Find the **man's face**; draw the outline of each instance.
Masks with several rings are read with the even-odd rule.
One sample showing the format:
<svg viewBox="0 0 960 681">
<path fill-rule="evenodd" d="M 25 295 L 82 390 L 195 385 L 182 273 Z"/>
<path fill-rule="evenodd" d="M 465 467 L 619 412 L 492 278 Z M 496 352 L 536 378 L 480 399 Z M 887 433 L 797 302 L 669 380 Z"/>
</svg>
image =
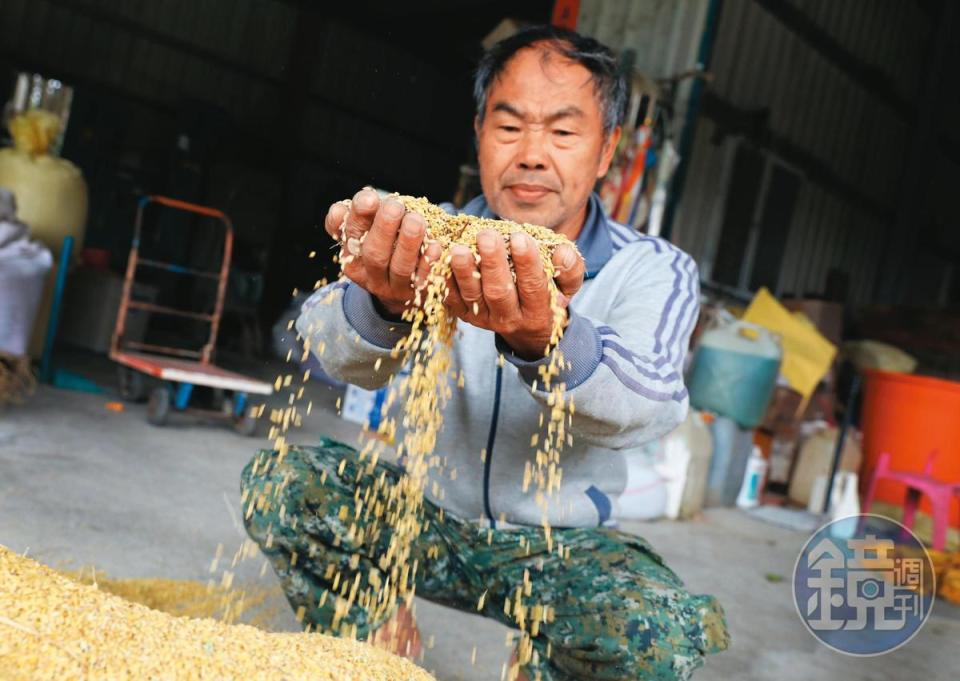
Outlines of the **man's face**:
<svg viewBox="0 0 960 681">
<path fill-rule="evenodd" d="M 596 180 L 607 172 L 620 132 L 618 127 L 611 135 L 604 136 L 602 112 L 589 70 L 577 63 L 569 60 L 547 46 L 536 45 L 518 51 L 489 89 L 483 123 L 475 123 L 481 184 L 487 200 L 494 212 L 503 218 L 545 226 L 575 239 L 581 229 L 588 200 Z"/>
</svg>

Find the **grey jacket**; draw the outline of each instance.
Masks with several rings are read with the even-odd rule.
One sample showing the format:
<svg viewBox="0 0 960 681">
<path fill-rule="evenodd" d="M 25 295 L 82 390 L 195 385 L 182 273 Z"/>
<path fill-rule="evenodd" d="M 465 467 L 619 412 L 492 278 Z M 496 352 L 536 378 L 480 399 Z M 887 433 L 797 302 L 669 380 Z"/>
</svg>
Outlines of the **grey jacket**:
<svg viewBox="0 0 960 681">
<path fill-rule="evenodd" d="M 560 493 L 550 505 L 550 524 L 556 527 L 586 527 L 608 524 L 616 519 L 618 498 L 626 484 L 626 458 L 634 449 L 673 430 L 685 417 L 689 402 L 681 371 L 690 335 L 699 313 L 699 283 L 696 265 L 688 255 L 662 239 L 644 236 L 607 218 L 595 194 L 577 244 L 587 263 L 587 279 L 570 304 L 570 321 L 560 345 L 568 367 L 560 376 L 576 406 L 571 428 L 574 442 L 561 453 L 563 475 Z M 491 332 L 460 322 L 453 350 L 454 372 L 463 369 L 465 388 L 455 388 L 446 409 L 436 451 L 447 463 L 426 487 L 428 496 L 454 514 L 495 526 L 540 524 L 542 515 L 531 490 L 522 491 L 524 464 L 535 456 L 529 442 L 547 405 L 547 392 L 533 388 L 539 364 L 518 358 Z M 374 308 L 370 294 L 343 279 L 318 291 L 305 302 L 295 327 L 303 338 L 310 337 L 312 347 L 326 346 L 319 360 L 330 376 L 370 389 L 383 386 L 390 375 L 401 370 L 401 360 L 390 358 L 390 348 L 407 333 L 407 326 L 383 319 Z M 481 195 L 463 207 L 465 213 L 495 218 Z M 502 351 L 506 361 L 501 368 L 497 359 Z"/>
</svg>

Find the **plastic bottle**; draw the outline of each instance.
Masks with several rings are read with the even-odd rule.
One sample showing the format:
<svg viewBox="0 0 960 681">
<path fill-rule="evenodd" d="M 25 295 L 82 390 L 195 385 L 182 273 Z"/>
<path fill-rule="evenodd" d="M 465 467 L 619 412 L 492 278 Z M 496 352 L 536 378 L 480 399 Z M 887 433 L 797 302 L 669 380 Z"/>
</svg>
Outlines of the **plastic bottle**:
<svg viewBox="0 0 960 681">
<path fill-rule="evenodd" d="M 716 506 L 731 507 L 735 505 L 739 490 L 745 473 L 752 448 L 753 430 L 739 427 L 732 419 L 718 416 L 709 424 L 713 442 L 713 450 L 709 463 L 704 506 Z"/>
<path fill-rule="evenodd" d="M 831 504 L 832 511 L 831 516 L 831 521 L 840 521 L 833 524 L 830 529 L 831 536 L 840 539 L 850 539 L 856 532 L 860 510 L 859 499 L 857 493 L 857 474 L 849 472 L 837 473 L 840 480 L 840 487 L 833 492 L 837 501 Z"/>
<path fill-rule="evenodd" d="M 754 445 L 748 462 L 739 494 L 736 501 L 737 506 L 744 509 L 753 508 L 759 505 L 759 498 L 767 468 L 767 462 L 762 456 L 758 446 Z"/>
</svg>

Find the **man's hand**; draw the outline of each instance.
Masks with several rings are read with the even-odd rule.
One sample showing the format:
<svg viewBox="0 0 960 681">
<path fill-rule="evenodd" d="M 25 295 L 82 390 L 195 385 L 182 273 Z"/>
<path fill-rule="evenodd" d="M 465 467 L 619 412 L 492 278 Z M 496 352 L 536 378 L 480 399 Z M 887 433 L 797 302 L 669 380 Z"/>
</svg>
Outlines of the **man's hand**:
<svg viewBox="0 0 960 681">
<path fill-rule="evenodd" d="M 510 236 L 510 250 L 516 277 L 514 284 L 502 236 L 494 230 L 485 230 L 477 236 L 477 247 L 480 257 L 479 269 L 471 249 L 457 244 L 451 248 L 451 266 L 453 275 L 446 304 L 452 312 L 469 323 L 498 333 L 519 357 L 530 360 L 543 357 L 550 341 L 554 322 L 547 277 L 541 262 L 537 242 L 530 236 L 520 231 Z M 553 262 L 557 270 L 556 281 L 560 294 L 560 303 L 565 307 L 582 284 L 585 272 L 584 262 L 572 247 L 562 244 L 553 251 Z"/>
<path fill-rule="evenodd" d="M 325 220 L 325 229 L 341 246 L 341 261 L 344 274 L 352 281 L 372 294 L 383 310 L 392 315 L 399 316 L 415 297 L 414 286 L 420 286 L 425 282 L 431 263 L 440 257 L 441 249 L 438 243 L 429 243 L 423 255 L 421 250 L 426 230 L 425 220 L 419 214 L 406 212 L 404 205 L 395 199 L 389 198 L 381 202 L 377 193 L 371 189 L 363 189 L 355 195 L 349 207 L 344 202 L 331 205 Z"/>
</svg>

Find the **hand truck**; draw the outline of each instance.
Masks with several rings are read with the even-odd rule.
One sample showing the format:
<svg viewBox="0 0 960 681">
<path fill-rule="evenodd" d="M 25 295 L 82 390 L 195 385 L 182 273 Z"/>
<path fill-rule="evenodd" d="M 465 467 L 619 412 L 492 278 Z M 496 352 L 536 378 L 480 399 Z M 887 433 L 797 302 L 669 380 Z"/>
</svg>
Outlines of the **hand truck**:
<svg viewBox="0 0 960 681">
<path fill-rule="evenodd" d="M 172 411 L 196 413 L 205 417 L 231 421 L 238 433 L 254 435 L 261 406 L 252 404 L 248 395 L 271 395 L 274 385 L 220 368 L 212 362 L 228 280 L 233 241 L 233 225 L 223 211 L 162 196 L 144 196 L 138 204 L 134 233 L 116 324 L 111 341 L 110 358 L 119 364 L 121 396 L 131 400 L 142 399 L 144 392 L 143 374 L 159 379 L 165 383 L 150 392 L 146 420 L 159 427 L 167 422 Z M 151 203 L 212 218 L 222 223 L 225 229 L 224 248 L 219 272 L 211 272 L 141 257 L 139 253 L 145 207 Z M 214 310 L 208 313 L 164 306 L 133 298 L 133 284 L 139 267 L 147 267 L 183 275 L 215 280 L 217 288 Z M 169 347 L 124 338 L 128 313 L 132 310 L 199 320 L 209 324 L 209 334 L 206 343 L 198 350 Z M 221 409 L 205 409 L 189 406 L 194 386 L 205 386 L 232 393 L 222 401 Z"/>
</svg>

